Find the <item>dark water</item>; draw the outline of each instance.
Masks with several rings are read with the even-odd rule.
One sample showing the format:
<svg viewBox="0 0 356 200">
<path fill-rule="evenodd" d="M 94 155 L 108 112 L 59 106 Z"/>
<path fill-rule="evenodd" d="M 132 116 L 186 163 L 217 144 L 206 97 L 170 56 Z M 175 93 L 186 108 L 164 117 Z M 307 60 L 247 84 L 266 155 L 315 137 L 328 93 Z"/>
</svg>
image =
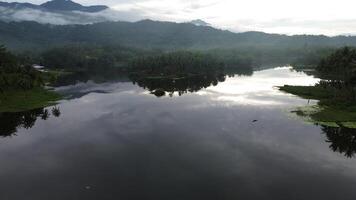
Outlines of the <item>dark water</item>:
<svg viewBox="0 0 356 200">
<path fill-rule="evenodd" d="M 355 134 L 353 129 L 335 129 L 306 123 L 289 113 L 292 108 L 313 103 L 279 91 L 272 86 L 287 84 L 309 85 L 318 81 L 302 73 L 292 72 L 286 67 L 255 72 L 252 76 L 244 77 L 237 76 L 211 82 L 211 86 L 205 89 L 206 85 L 194 86 L 184 85 L 184 91 L 173 93 L 168 91 L 165 96 L 158 98 L 145 89 L 155 90 L 155 84 L 137 86 L 126 80 L 98 83 L 90 82 L 61 87 L 57 90 L 69 96 L 69 100 L 64 100 L 55 108 L 38 109 L 31 112 L 12 114 L 1 114 L 0 163 L 0 200 L 29 200 L 128 199 L 175 199 L 179 200 L 200 199 L 307 199 L 329 199 L 352 200 L 356 199 L 356 161 L 353 157 L 355 150 Z"/>
</svg>

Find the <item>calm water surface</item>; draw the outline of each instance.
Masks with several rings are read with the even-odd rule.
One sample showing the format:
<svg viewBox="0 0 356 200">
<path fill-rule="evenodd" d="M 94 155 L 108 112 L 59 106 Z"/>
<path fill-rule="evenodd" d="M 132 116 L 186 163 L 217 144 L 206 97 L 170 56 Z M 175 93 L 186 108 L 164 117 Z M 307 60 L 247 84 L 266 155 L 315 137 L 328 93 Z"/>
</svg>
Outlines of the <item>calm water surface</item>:
<svg viewBox="0 0 356 200">
<path fill-rule="evenodd" d="M 40 200 L 143 199 L 167 199 L 171 200 L 208 199 L 220 200 L 225 199 L 304 199 L 329 199 L 352 200 L 356 199 L 356 160 L 352 156 L 355 143 L 348 132 L 338 137 L 334 135 L 341 132 L 306 123 L 289 113 L 294 107 L 315 103 L 278 91 L 274 86 L 287 84 L 308 85 L 315 84 L 319 80 L 301 73 L 293 72 L 288 68 L 277 68 L 253 72 L 252 76 L 230 77 L 216 85 L 190 93 L 168 95 L 158 98 L 145 89 L 126 80 L 97 83 L 90 82 L 56 88 L 71 98 L 62 101 L 57 108 L 38 109 L 30 113 L 2 114 L 0 125 L 3 137 L 0 138 L 0 200 Z"/>
</svg>

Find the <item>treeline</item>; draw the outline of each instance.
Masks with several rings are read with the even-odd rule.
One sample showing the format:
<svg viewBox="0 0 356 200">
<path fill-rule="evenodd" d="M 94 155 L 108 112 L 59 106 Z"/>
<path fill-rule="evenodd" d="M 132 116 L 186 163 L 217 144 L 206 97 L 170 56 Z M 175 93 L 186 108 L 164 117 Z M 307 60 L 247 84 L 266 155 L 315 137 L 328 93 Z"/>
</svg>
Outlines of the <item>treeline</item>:
<svg viewBox="0 0 356 200">
<path fill-rule="evenodd" d="M 355 105 L 354 101 L 356 100 L 356 49 L 349 47 L 344 47 L 335 51 L 328 56 L 322 59 L 316 68 L 316 76 L 322 79 L 316 86 L 317 88 L 321 88 L 329 92 L 331 98 L 323 100 L 321 103 L 327 104 L 350 105 Z"/>
<path fill-rule="evenodd" d="M 251 47 L 247 48 L 220 49 L 207 50 L 206 53 L 216 56 L 220 59 L 224 60 L 227 68 L 237 66 L 252 66 L 256 67 L 263 66 L 270 66 L 287 65 L 309 67 L 316 67 L 322 58 L 327 56 L 335 50 L 335 48 L 329 47 L 300 47 L 302 48 L 294 47 L 285 48 L 271 47 Z"/>
<path fill-rule="evenodd" d="M 341 82 L 347 84 L 352 84 L 352 85 L 356 83 L 356 49 L 351 47 L 345 47 L 340 49 L 339 49 L 328 56 L 322 59 L 316 69 L 320 77 L 327 80 L 335 82 Z"/>
<path fill-rule="evenodd" d="M 36 61 L 49 68 L 56 69 L 64 69 L 74 71 L 100 70 L 110 68 L 126 68 L 129 61 L 135 57 L 144 55 L 152 53 L 150 52 L 136 49 L 132 48 L 128 48 L 117 46 L 81 45 L 70 45 L 72 46 L 59 47 L 47 50 L 38 55 Z"/>
<path fill-rule="evenodd" d="M 51 68 L 74 70 L 91 70 L 109 68 L 117 68 L 126 69 L 132 60 L 138 61 L 140 59 L 146 59 L 147 63 L 151 56 L 154 60 L 163 59 L 159 56 L 165 53 L 161 50 L 145 50 L 125 47 L 115 46 L 87 45 L 68 45 L 70 46 L 58 47 L 47 50 L 37 54 L 26 53 L 22 53 L 20 57 L 28 62 L 37 63 L 45 66 Z M 204 55 L 206 60 L 213 58 L 224 64 L 225 69 L 250 69 L 251 67 L 281 65 L 286 65 L 290 64 L 294 66 L 316 66 L 321 59 L 332 52 L 334 48 L 306 49 L 303 48 L 299 49 L 293 48 L 289 49 L 269 48 L 236 48 L 232 49 L 216 49 L 200 51 L 195 50 L 173 51 L 174 52 L 182 52 L 186 51 L 193 52 Z"/>
<path fill-rule="evenodd" d="M 40 73 L 36 70 L 30 65 L 19 62 L 19 59 L 8 51 L 6 49 L 4 46 L 0 46 L 0 92 L 3 92 L 7 90 L 20 89 L 26 90 L 31 89 L 38 86 L 42 86 L 44 83 Z"/>
<path fill-rule="evenodd" d="M 206 74 L 218 72 L 222 72 L 224 67 L 224 63 L 209 55 L 196 52 L 180 51 L 179 52 L 165 53 L 160 55 L 150 56 L 145 56 L 132 60 L 129 65 L 130 71 L 135 72 L 142 74 L 156 76 L 175 76 L 173 77 L 185 76 L 191 74 Z"/>
<path fill-rule="evenodd" d="M 38 63 L 52 69 L 64 69 L 70 71 L 95 71 L 106 70 L 110 68 L 122 71 L 133 71 L 141 70 L 150 71 L 153 73 L 160 71 L 160 73 L 176 73 L 187 72 L 190 70 L 195 70 L 194 73 L 206 70 L 214 70 L 219 66 L 228 69 L 238 69 L 247 71 L 252 70 L 251 66 L 257 64 L 254 62 L 255 56 L 251 56 L 247 53 L 241 55 L 239 51 L 219 50 L 203 51 L 184 51 L 164 52 L 160 50 L 142 50 L 131 48 L 114 46 L 86 45 L 76 45 L 72 46 L 58 47 L 43 52 L 34 56 L 24 55 L 20 58 L 30 60 L 34 63 Z"/>
<path fill-rule="evenodd" d="M 99 45 L 77 44 L 75 45 L 68 45 L 51 48 L 38 52 L 35 51 L 31 52 L 26 51 L 17 54 L 17 61 L 23 63 L 34 63 L 42 65 L 52 69 L 64 69 L 70 71 L 99 71 L 103 69 L 113 68 L 122 71 L 129 70 L 129 66 L 131 62 L 140 62 L 139 59 L 149 59 L 149 57 L 157 57 L 168 52 L 182 52 L 187 51 L 206 55 L 204 59 L 208 60 L 212 57 L 222 63 L 226 70 L 241 70 L 246 71 L 250 70 L 252 66 L 257 68 L 261 66 L 278 66 L 291 64 L 292 66 L 305 67 L 316 66 L 320 59 L 324 57 L 334 50 L 333 48 L 267 48 L 263 47 L 255 48 L 232 48 L 230 49 L 222 48 L 206 50 L 181 50 L 165 51 L 156 49 L 147 50 L 129 47 L 110 45 Z"/>
<path fill-rule="evenodd" d="M 336 50 L 338 49 L 330 47 L 325 47 L 321 48 L 315 48 L 301 49 L 300 51 L 296 52 L 296 56 L 295 59 L 290 62 L 291 65 L 296 68 L 316 68 L 319 64 L 321 60 L 328 56 Z"/>
</svg>

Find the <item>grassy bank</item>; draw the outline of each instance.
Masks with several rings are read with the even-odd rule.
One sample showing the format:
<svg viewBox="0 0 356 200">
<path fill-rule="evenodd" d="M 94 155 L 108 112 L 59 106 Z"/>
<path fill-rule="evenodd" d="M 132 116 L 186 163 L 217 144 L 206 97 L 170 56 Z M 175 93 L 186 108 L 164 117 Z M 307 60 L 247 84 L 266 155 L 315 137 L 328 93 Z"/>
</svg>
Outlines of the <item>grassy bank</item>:
<svg viewBox="0 0 356 200">
<path fill-rule="evenodd" d="M 316 100 L 327 99 L 332 97 L 332 93 L 327 89 L 319 87 L 311 86 L 294 86 L 286 85 L 278 88 L 280 89 L 280 90 L 285 92 L 299 96 L 306 99 L 314 99 Z"/>
<path fill-rule="evenodd" d="M 61 95 L 54 92 L 55 91 L 50 91 L 43 88 L 37 87 L 39 88 L 34 88 L 30 90 L 8 90 L 0 93 L 0 112 L 18 112 L 23 111 L 49 106 L 55 104 L 55 102 L 61 99 Z"/>
<path fill-rule="evenodd" d="M 285 85 L 285 86 L 278 88 L 282 91 L 299 96 L 306 99 L 310 99 L 319 100 L 318 105 L 298 108 L 293 112 L 300 116 L 305 117 L 314 122 L 326 125 L 333 126 L 344 126 L 352 128 L 356 127 L 356 102 L 349 102 L 339 101 L 337 95 L 334 90 L 326 88 L 315 86 L 293 86 Z"/>
</svg>

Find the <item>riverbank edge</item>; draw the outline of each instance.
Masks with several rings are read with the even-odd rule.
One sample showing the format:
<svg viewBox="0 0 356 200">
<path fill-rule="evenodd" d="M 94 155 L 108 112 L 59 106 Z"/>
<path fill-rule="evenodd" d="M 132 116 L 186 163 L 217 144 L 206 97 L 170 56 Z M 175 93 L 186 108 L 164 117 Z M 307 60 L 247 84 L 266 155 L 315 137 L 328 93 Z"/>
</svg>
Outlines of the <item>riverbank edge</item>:
<svg viewBox="0 0 356 200">
<path fill-rule="evenodd" d="M 335 127 L 341 127 L 356 128 L 356 104 L 347 106 L 343 105 L 335 104 L 330 104 L 324 105 L 317 104 L 319 105 L 298 107 L 294 110 L 292 112 L 306 120 L 306 121 L 322 125 L 330 126 Z M 281 91 L 298 96 L 305 99 L 309 99 L 321 101 L 326 101 L 331 98 L 333 94 L 327 89 L 314 86 L 298 86 L 285 85 L 277 88 Z"/>
<path fill-rule="evenodd" d="M 58 101 L 64 97 L 62 95 L 52 90 L 40 87 L 29 90 L 11 90 L 3 91 L 0 95 L 0 113 L 11 112 L 20 112 L 40 108 L 56 105 Z"/>
</svg>

